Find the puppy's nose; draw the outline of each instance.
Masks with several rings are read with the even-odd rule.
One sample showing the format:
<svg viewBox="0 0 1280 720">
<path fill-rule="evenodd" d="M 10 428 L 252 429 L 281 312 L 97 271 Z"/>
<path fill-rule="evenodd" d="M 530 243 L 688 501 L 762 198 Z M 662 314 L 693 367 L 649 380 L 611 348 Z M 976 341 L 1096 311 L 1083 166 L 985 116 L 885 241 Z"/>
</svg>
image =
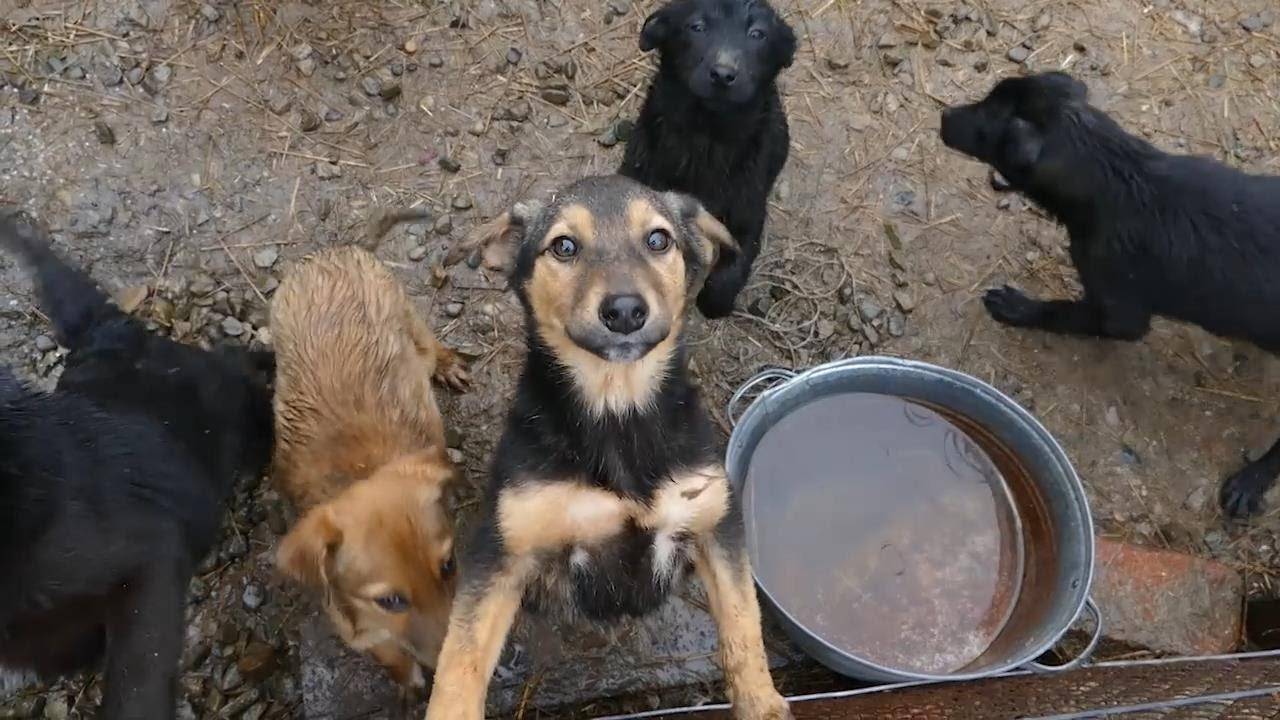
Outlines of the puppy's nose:
<svg viewBox="0 0 1280 720">
<path fill-rule="evenodd" d="M 710 74 L 713 83 L 718 86 L 727 87 L 733 84 L 737 75 L 737 69 L 730 65 L 718 63 L 711 67 Z"/>
<path fill-rule="evenodd" d="M 619 294 L 605 297 L 599 308 L 599 315 L 604 326 L 614 333 L 622 335 L 630 334 L 642 328 L 646 323 L 648 312 L 647 304 L 641 296 L 634 294 Z"/>
</svg>

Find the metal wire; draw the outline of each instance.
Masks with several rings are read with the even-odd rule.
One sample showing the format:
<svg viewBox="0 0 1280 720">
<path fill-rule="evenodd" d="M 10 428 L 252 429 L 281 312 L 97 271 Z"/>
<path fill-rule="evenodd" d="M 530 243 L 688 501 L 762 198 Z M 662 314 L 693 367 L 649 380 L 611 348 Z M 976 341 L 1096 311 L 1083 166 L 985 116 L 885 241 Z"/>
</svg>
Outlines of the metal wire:
<svg viewBox="0 0 1280 720">
<path fill-rule="evenodd" d="M 1228 693 L 1208 694 L 1131 706 L 1124 706 L 1085 711 L 1079 713 L 1038 717 L 1031 720 L 1077 720 L 1102 716 L 1173 708 L 1218 702 L 1226 702 L 1280 693 L 1280 686 L 1266 687 Z M 1198 662 L 1237 661 L 1280 657 L 1280 650 L 1240 653 L 1100 662 L 1090 663 L 1086 668 L 1116 668 L 1167 665 Z M 940 680 L 927 680 L 881 685 L 850 690 L 786 697 L 790 704 L 818 700 L 835 700 L 908 688 L 946 684 L 958 681 Z M 594 720 L 635 720 L 682 715 L 713 710 L 729 710 L 732 706 L 726 702 L 707 705 L 648 711 L 633 714 L 598 717 Z M 1026 670 L 1013 670 L 993 676 L 989 679 L 1022 676 L 1033 674 Z"/>
</svg>

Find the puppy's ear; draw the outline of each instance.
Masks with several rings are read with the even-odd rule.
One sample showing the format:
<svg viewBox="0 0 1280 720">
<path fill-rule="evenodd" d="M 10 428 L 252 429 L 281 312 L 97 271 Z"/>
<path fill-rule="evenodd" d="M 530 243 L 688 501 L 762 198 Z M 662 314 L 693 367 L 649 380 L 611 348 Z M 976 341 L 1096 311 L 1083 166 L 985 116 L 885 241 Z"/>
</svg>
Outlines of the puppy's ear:
<svg viewBox="0 0 1280 720">
<path fill-rule="evenodd" d="M 508 272 L 514 267 L 515 259 L 528 227 L 542 207 L 536 202 L 518 202 L 512 208 L 477 228 L 462 242 L 454 246 L 445 257 L 444 265 L 451 265 L 478 252 L 482 263 L 489 269 Z"/>
<path fill-rule="evenodd" d="M 1011 170 L 1019 174 L 1031 170 L 1039 161 L 1044 145 L 1043 135 L 1037 127 L 1028 121 L 1015 117 L 1010 119 L 1001 141 L 1001 154 L 1003 163 Z"/>
<path fill-rule="evenodd" d="M 682 193 L 668 192 L 662 196 L 667 205 L 692 228 L 698 256 L 708 271 L 715 266 L 722 255 L 735 256 L 740 252 L 739 246 L 726 227 L 700 204 L 696 198 Z"/>
<path fill-rule="evenodd" d="M 342 540 L 342 530 L 337 526 L 332 508 L 324 504 L 308 512 L 289 532 L 282 540 L 276 553 L 276 565 L 286 576 L 307 586 L 324 587 L 328 582 L 328 565 Z"/>
<path fill-rule="evenodd" d="M 774 50 L 777 64 L 779 68 L 788 68 L 793 64 L 797 43 L 796 37 L 792 28 L 779 16 L 774 23 L 775 29 L 772 34 Z"/>
<path fill-rule="evenodd" d="M 668 10 L 664 7 L 650 14 L 645 20 L 640 33 L 639 46 L 642 51 L 647 52 L 659 47 L 664 44 L 670 33 L 670 19 Z"/>
</svg>

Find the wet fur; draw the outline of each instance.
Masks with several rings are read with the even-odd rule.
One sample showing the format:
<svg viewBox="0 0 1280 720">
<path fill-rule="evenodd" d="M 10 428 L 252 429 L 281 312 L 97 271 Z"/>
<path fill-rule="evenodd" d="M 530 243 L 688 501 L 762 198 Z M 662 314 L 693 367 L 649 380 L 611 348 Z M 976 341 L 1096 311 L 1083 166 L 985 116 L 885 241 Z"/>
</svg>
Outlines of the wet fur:
<svg viewBox="0 0 1280 720">
<path fill-rule="evenodd" d="M 403 686 L 423 684 L 418 663 L 433 664 L 446 626 L 454 582 L 439 569 L 452 553 L 452 524 L 446 508 L 445 486 L 455 473 L 445 454 L 444 428 L 431 378 L 459 387 L 467 381 L 459 357 L 435 339 L 390 271 L 368 251 L 350 247 L 324 251 L 289 271 L 274 299 L 271 324 L 277 357 L 275 482 L 305 516 L 281 543 L 278 562 L 287 574 L 322 592 L 326 609 L 343 639 L 357 649 L 371 651 Z M 360 593 L 367 587 L 384 587 L 411 600 L 412 611 L 391 614 Z"/>
<path fill-rule="evenodd" d="M 182 646 L 187 583 L 194 568 L 217 540 L 225 502 L 237 478 L 262 472 L 271 451 L 269 356 L 229 348 L 210 353 L 156 336 L 114 307 L 85 274 L 61 261 L 34 230 L 0 218 L 0 242 L 32 268 L 40 310 L 49 317 L 60 343 L 69 349 L 64 372 L 52 394 L 35 391 L 0 368 L 0 558 L 0 665 L 54 675 L 88 668 L 105 658 L 104 718 L 150 720 L 175 716 L 177 665 Z"/>
<path fill-rule="evenodd" d="M 681 319 L 719 252 L 733 252 L 725 230 L 690 197 L 655 192 L 621 176 L 585 179 L 560 191 L 548 205 L 520 204 L 478 234 L 489 265 L 503 268 L 525 311 L 528 351 L 504 432 L 492 461 L 489 486 L 477 528 L 463 547 L 460 585 L 427 716 L 433 720 L 474 720 L 482 716 L 485 686 L 516 612 L 520 606 L 600 622 L 647 614 L 659 607 L 693 566 L 717 598 L 725 669 L 739 718 L 784 718 L 786 707 L 769 680 L 738 508 L 720 464 L 709 419 L 689 378 Z M 681 275 L 660 274 L 667 286 L 651 293 L 676 301 L 670 335 L 661 362 L 645 370 L 651 391 L 620 407 L 595 402 L 581 378 L 595 374 L 593 356 L 566 352 L 570 340 L 544 326 L 562 324 L 542 307 L 538 289 L 549 272 L 563 296 L 576 296 L 575 286 L 596 283 L 591 258 L 562 267 L 547 254 L 545 241 L 559 232 L 564 216 L 588 212 L 597 243 L 610 243 L 615 258 L 623 245 L 642 241 L 644 222 L 672 227 L 679 253 Z M 657 261 L 629 255 L 612 282 L 624 285 Z M 652 208 L 652 218 L 641 223 L 637 208 Z M 576 308 L 556 306 L 560 312 L 574 314 Z"/>
<path fill-rule="evenodd" d="M 643 104 L 618 172 L 661 191 L 673 190 L 693 196 L 731 232 L 742 250 L 738 255 L 722 258 L 698 295 L 698 307 L 705 316 L 716 318 L 730 315 L 761 247 L 769 194 L 789 155 L 789 126 L 775 83 L 776 74 L 792 63 L 796 43 L 792 30 L 766 3 L 735 0 L 675 0 L 647 18 L 641 38 L 642 50 L 658 49 L 660 64 Z M 709 102 L 692 90 L 692 74 L 705 71 L 702 55 L 728 47 L 757 69 L 750 79 L 756 90 L 744 103 Z M 712 44 L 689 36 L 686 26 L 692 16 L 711 18 L 725 12 L 734 22 L 742 22 L 749 5 L 769 35 L 757 45 L 747 37 L 745 26 Z M 706 35 L 720 29 L 712 22 Z"/>
<path fill-rule="evenodd" d="M 991 315 L 1001 323 L 1062 333 L 1132 340 L 1145 337 L 1154 314 L 1194 323 L 1219 336 L 1248 340 L 1271 352 L 1280 352 L 1280 283 L 1280 177 L 1247 174 L 1206 158 L 1168 154 L 1124 130 L 1104 113 L 1090 106 L 1084 84 L 1060 72 L 1001 81 L 983 101 L 945 111 L 941 135 L 946 144 L 993 166 L 1017 189 L 1046 210 L 1069 230 L 1071 256 L 1085 290 L 1080 300 L 1036 300 L 1008 286 L 988 291 L 983 301 Z M 1263 495 L 1280 472 L 1279 441 L 1263 456 L 1226 480 L 1219 498 L 1226 514 L 1240 516 L 1259 511 Z"/>
</svg>

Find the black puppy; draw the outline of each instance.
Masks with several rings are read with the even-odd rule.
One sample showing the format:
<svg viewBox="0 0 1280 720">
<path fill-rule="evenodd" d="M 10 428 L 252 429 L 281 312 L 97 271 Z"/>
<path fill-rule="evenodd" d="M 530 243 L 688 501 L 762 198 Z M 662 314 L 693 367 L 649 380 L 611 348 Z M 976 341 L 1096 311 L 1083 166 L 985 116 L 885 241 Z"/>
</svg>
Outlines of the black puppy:
<svg viewBox="0 0 1280 720">
<path fill-rule="evenodd" d="M 1194 323 L 1220 336 L 1250 340 L 1270 352 L 1280 352 L 1280 184 L 1280 177 L 1249 175 L 1206 158 L 1171 155 L 1130 134 L 1087 102 L 1087 87 L 1064 73 L 1049 73 L 1000 81 L 983 101 L 943 111 L 941 137 L 945 145 L 993 166 L 1016 188 L 1066 226 L 1070 239 L 1070 254 L 1085 290 L 1082 300 L 1035 300 L 1008 286 L 988 291 L 983 301 L 991 315 L 1001 323 L 1056 332 L 1132 340 L 1145 336 L 1153 314 Z M 1262 457 L 1226 480 L 1219 495 L 1224 512 L 1237 517 L 1254 513 L 1280 470 L 1279 441 Z"/>
<path fill-rule="evenodd" d="M 696 300 L 701 313 L 710 318 L 729 316 L 759 252 L 767 213 L 767 197 L 785 163 L 789 152 L 789 128 L 775 83 L 777 74 L 792 63 L 796 43 L 793 31 L 764 0 L 675 0 L 646 18 L 639 43 L 642 50 L 659 49 L 660 63 L 618 172 L 661 191 L 673 190 L 690 194 L 727 227 L 739 244 L 742 252 L 721 258 Z"/>
<path fill-rule="evenodd" d="M 154 720 L 174 717 L 177 666 L 182 644 L 186 588 L 194 567 L 217 539 L 224 503 L 238 475 L 261 472 L 271 453 L 271 408 L 266 379 L 242 352 L 209 353 L 155 336 L 110 303 L 86 275 L 62 262 L 33 230 L 0 217 L 0 242 L 33 268 L 40 309 L 50 319 L 60 343 L 70 350 L 57 388 L 51 395 L 27 388 L 6 369 L 0 369 L 0 585 L 0 665 L 54 676 L 87 667 L 105 655 L 105 689 L 101 716 L 108 719 Z M 252 358 L 267 365 L 269 354 Z"/>
</svg>

